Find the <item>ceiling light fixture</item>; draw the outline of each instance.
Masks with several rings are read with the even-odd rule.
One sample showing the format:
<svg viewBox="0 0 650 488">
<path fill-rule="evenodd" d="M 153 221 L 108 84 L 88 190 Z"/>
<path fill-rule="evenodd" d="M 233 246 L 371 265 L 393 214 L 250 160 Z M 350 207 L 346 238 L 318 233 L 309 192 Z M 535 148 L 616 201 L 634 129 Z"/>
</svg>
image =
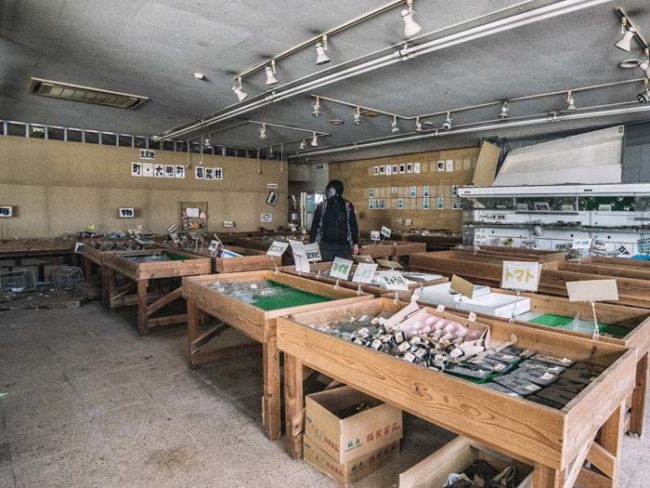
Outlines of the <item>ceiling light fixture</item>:
<svg viewBox="0 0 650 488">
<path fill-rule="evenodd" d="M 415 130 L 415 132 L 422 132 L 423 128 L 419 117 L 416 117 Z"/>
<path fill-rule="evenodd" d="M 393 119 L 391 125 L 391 131 L 394 135 L 395 134 L 399 133 L 400 129 L 397 122 L 397 117 L 393 115 Z"/>
<path fill-rule="evenodd" d="M 649 49 L 645 49 L 645 58 L 638 61 L 638 67 L 642 70 L 644 71 L 645 78 L 650 78 L 650 51 Z"/>
<path fill-rule="evenodd" d="M 298 150 L 305 150 L 306 148 L 306 142 L 303 138 L 299 145 Z"/>
<path fill-rule="evenodd" d="M 273 85 L 278 83 L 278 81 L 276 77 L 275 76 L 276 71 L 275 60 L 271 60 L 271 63 L 265 67 L 266 76 L 266 80 L 265 84 L 268 85 Z"/>
<path fill-rule="evenodd" d="M 266 125 L 267 124 L 262 124 L 262 125 L 260 129 L 259 137 L 261 140 L 265 140 L 267 138 Z"/>
<path fill-rule="evenodd" d="M 453 125 L 453 121 L 451 117 L 451 112 L 447 112 L 446 118 L 444 124 L 443 122 L 442 128 L 445 130 L 449 130 L 451 129 Z"/>
<path fill-rule="evenodd" d="M 627 17 L 622 17 L 621 28 L 621 32 L 623 33 L 623 37 L 617 42 L 613 45 L 618 48 L 627 52 L 631 51 L 631 44 L 634 37 L 635 37 L 636 31 L 633 26 L 628 26 L 628 21 Z"/>
<path fill-rule="evenodd" d="M 193 75 L 195 79 L 204 81 L 208 79 L 207 78 L 205 74 L 199 72 L 195 72 Z"/>
<path fill-rule="evenodd" d="M 567 102 L 566 110 L 571 111 L 576 110 L 575 99 L 572 93 L 572 91 L 568 91 L 566 95 L 566 104 Z"/>
<path fill-rule="evenodd" d="M 360 126 L 362 123 L 362 119 L 360 111 L 360 107 L 357 106 L 355 112 L 355 114 L 353 120 L 353 125 L 358 126 Z"/>
<path fill-rule="evenodd" d="M 316 64 L 319 65 L 325 64 L 330 62 L 331 58 L 327 54 L 328 47 L 327 40 L 327 35 L 323 35 L 322 40 L 316 43 L 316 51 L 317 55 L 316 60 Z"/>
<path fill-rule="evenodd" d="M 273 148 L 273 146 L 270 146 L 269 148 L 269 152 L 267 153 L 267 157 L 271 159 L 274 157 Z"/>
<path fill-rule="evenodd" d="M 317 147 L 318 145 L 318 137 L 316 133 L 317 132 L 313 132 L 313 136 L 311 141 L 310 144 L 313 147 Z"/>
<path fill-rule="evenodd" d="M 502 119 L 507 119 L 509 116 L 509 106 L 507 101 L 504 101 L 501 107 L 500 114 L 499 112 L 498 118 L 504 120 Z"/>
<path fill-rule="evenodd" d="M 248 95 L 243 89 L 242 85 L 242 81 L 241 77 L 238 77 L 235 84 L 232 88 L 233 92 L 235 93 L 237 97 L 239 102 L 242 102 Z"/>
<path fill-rule="evenodd" d="M 320 98 L 316 97 L 315 101 L 312 104 L 313 109 L 312 110 L 312 116 L 315 117 L 319 117 L 322 115 L 320 103 Z"/>
<path fill-rule="evenodd" d="M 422 27 L 414 20 L 413 0 L 407 0 L 407 4 L 405 8 L 401 10 L 401 15 L 404 22 L 404 34 L 406 37 L 410 37 L 416 34 L 421 31 Z"/>
</svg>

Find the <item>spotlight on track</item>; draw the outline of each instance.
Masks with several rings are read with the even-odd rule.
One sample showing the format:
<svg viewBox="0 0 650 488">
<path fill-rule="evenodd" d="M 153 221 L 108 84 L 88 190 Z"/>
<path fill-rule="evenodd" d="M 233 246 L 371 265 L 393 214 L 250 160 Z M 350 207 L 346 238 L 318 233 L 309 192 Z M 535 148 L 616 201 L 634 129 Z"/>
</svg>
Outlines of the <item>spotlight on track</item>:
<svg viewBox="0 0 650 488">
<path fill-rule="evenodd" d="M 313 147 L 318 147 L 318 137 L 315 131 L 313 134 L 310 144 Z"/>
<path fill-rule="evenodd" d="M 306 142 L 304 138 L 300 143 L 298 149 L 299 150 L 301 151 L 306 149 Z"/>
<path fill-rule="evenodd" d="M 405 8 L 401 10 L 401 15 L 404 22 L 404 34 L 406 37 L 410 37 L 416 34 L 421 31 L 422 27 L 414 20 L 415 11 L 413 9 L 413 0 L 407 0 Z"/>
<path fill-rule="evenodd" d="M 450 130 L 451 129 L 453 125 L 453 121 L 451 117 L 451 112 L 447 112 L 447 113 L 445 121 L 442 126 L 442 129 L 446 130 Z"/>
<path fill-rule="evenodd" d="M 261 140 L 265 140 L 267 138 L 266 125 L 267 124 L 262 124 L 262 125 L 260 129 L 259 137 Z"/>
<path fill-rule="evenodd" d="M 504 101 L 501 107 L 500 112 L 498 116 L 499 119 L 507 119 L 509 116 L 509 106 L 507 101 Z"/>
<path fill-rule="evenodd" d="M 360 111 L 360 107 L 356 107 L 356 108 L 353 120 L 353 125 L 358 126 L 360 126 L 362 123 L 362 119 Z"/>
<path fill-rule="evenodd" d="M 570 111 L 576 110 L 575 99 L 572 93 L 572 91 L 568 91 L 566 95 L 566 101 L 567 105 L 565 110 Z"/>
<path fill-rule="evenodd" d="M 313 117 L 319 117 L 322 115 L 319 96 L 318 98 L 317 96 L 315 100 L 312 104 L 312 113 L 311 113 Z"/>
<path fill-rule="evenodd" d="M 275 77 L 276 69 L 275 62 L 273 59 L 270 64 L 265 67 L 266 79 L 265 85 L 273 85 L 278 83 L 278 79 Z"/>
<path fill-rule="evenodd" d="M 328 47 L 327 40 L 327 35 L 323 35 L 322 40 L 316 43 L 316 64 L 319 65 L 325 64 L 330 62 L 331 58 L 327 54 Z"/>
<path fill-rule="evenodd" d="M 628 21 L 627 17 L 623 17 L 621 25 L 621 32 L 623 33 L 623 37 L 617 42 L 613 45 L 618 48 L 627 52 L 631 51 L 631 44 L 634 37 L 635 37 L 636 31 L 633 27 L 628 25 Z"/>
<path fill-rule="evenodd" d="M 422 132 L 423 129 L 422 124 L 419 117 L 416 117 L 415 130 L 416 133 Z"/>
<path fill-rule="evenodd" d="M 397 118 L 396 116 L 393 116 L 393 119 L 391 123 L 391 132 L 394 134 L 396 134 L 400 132 L 400 129 L 398 125 Z"/>
<path fill-rule="evenodd" d="M 237 97 L 239 102 L 243 101 L 248 95 L 243 89 L 242 85 L 242 81 L 241 77 L 236 80 L 235 84 L 232 88 L 233 92 L 235 93 Z"/>
</svg>

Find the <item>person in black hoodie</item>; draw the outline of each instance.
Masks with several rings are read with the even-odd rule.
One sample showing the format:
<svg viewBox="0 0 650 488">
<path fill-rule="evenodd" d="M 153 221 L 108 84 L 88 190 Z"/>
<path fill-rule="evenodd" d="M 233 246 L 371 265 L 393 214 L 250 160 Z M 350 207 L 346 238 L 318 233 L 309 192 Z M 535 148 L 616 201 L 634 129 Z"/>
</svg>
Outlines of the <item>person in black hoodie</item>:
<svg viewBox="0 0 650 488">
<path fill-rule="evenodd" d="M 342 197 L 344 187 L 342 182 L 338 180 L 331 180 L 326 187 L 326 199 L 319 204 L 315 212 L 310 233 L 310 242 L 318 242 L 323 261 L 331 261 L 336 257 L 351 259 L 352 253 L 359 254 L 359 232 L 355 212 L 352 203 Z"/>
</svg>

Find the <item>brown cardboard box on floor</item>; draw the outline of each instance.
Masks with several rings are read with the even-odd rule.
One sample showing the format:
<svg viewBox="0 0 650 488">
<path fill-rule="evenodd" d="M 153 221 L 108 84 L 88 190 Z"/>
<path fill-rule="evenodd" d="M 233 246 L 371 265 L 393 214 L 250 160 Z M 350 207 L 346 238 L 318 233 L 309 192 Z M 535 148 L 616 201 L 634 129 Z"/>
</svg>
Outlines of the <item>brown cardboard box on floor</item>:
<svg viewBox="0 0 650 488">
<path fill-rule="evenodd" d="M 305 436 L 311 440 L 312 445 L 320 449 L 338 464 L 344 464 L 402 439 L 402 411 L 346 386 L 308 395 L 306 399 Z M 359 412 L 355 413 L 359 405 L 364 406 Z"/>
<path fill-rule="evenodd" d="M 310 437 L 306 436 L 303 439 L 303 454 L 304 460 L 320 471 L 335 480 L 339 485 L 344 486 L 350 483 L 356 482 L 389 462 L 397 458 L 399 454 L 399 440 L 392 442 L 366 454 L 344 463 L 338 463 L 314 443 Z"/>
</svg>

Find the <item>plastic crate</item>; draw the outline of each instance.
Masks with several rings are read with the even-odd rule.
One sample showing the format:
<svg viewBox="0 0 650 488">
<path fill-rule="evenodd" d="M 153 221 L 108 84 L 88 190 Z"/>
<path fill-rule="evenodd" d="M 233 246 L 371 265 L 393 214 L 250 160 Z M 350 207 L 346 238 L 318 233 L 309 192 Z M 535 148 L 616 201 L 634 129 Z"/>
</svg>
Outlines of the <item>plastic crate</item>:
<svg viewBox="0 0 650 488">
<path fill-rule="evenodd" d="M 72 266 L 62 266 L 52 271 L 50 278 L 54 287 L 58 289 L 69 289 L 74 287 L 75 283 L 84 281 L 84 277 L 81 268 Z"/>
<path fill-rule="evenodd" d="M 0 292 L 8 293 L 13 292 L 22 292 L 34 290 L 36 286 L 36 275 L 33 270 L 24 269 L 26 270 L 22 270 L 5 272 L 0 272 Z"/>
</svg>

